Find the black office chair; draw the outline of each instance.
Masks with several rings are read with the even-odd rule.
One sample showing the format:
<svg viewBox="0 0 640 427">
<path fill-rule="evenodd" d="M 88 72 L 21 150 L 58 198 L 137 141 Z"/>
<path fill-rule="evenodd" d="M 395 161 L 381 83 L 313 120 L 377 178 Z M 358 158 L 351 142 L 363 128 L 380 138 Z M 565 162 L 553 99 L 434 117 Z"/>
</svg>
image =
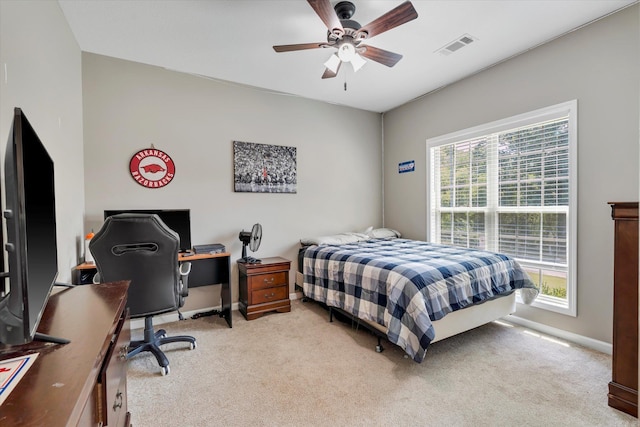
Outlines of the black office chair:
<svg viewBox="0 0 640 427">
<path fill-rule="evenodd" d="M 154 332 L 152 316 L 177 310 L 181 321 L 183 318 L 179 310 L 188 294 L 188 275 L 191 263 L 184 262 L 180 265 L 178 261 L 179 243 L 178 234 L 165 225 L 163 221 L 155 214 L 141 214 L 125 213 L 108 217 L 101 228 L 90 241 L 89 247 L 94 258 L 97 269 L 97 278 L 93 282 L 101 283 L 122 280 L 130 280 L 127 303 L 131 318 L 145 317 L 144 339 L 131 341 L 127 359 L 141 352 L 148 351 L 154 354 L 161 368 L 162 375 L 166 375 L 170 372 L 168 359 L 160 348 L 163 344 L 175 342 L 189 342 L 191 350 L 196 348 L 196 339 L 191 336 L 167 336 L 164 328 Z"/>
</svg>

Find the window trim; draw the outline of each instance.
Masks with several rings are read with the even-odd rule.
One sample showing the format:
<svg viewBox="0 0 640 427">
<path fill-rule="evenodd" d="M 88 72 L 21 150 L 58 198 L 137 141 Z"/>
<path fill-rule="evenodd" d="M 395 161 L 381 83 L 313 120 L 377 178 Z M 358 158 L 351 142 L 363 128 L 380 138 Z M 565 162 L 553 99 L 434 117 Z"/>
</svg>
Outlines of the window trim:
<svg viewBox="0 0 640 427">
<path fill-rule="evenodd" d="M 567 300 L 565 305 L 559 298 L 543 295 L 539 295 L 531 306 L 575 317 L 577 316 L 577 229 L 578 189 L 578 152 L 577 99 L 569 101 L 480 125 L 431 138 L 426 139 L 426 214 L 426 241 L 432 236 L 431 199 L 431 190 L 430 179 L 433 167 L 432 163 L 431 148 L 438 146 L 457 142 L 545 121 L 567 116 L 569 129 L 569 211 L 567 229 L 568 258 L 567 267 Z M 517 302 L 523 302 L 518 297 Z"/>
</svg>

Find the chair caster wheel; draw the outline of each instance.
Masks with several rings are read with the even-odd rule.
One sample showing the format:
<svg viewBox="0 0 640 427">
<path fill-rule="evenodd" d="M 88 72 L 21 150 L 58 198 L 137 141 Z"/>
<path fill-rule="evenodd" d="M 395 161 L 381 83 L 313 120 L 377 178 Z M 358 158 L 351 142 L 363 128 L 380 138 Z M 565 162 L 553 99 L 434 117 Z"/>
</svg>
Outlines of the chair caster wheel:
<svg viewBox="0 0 640 427">
<path fill-rule="evenodd" d="M 375 350 L 378 354 L 379 353 L 383 352 L 384 348 L 383 349 L 382 345 L 376 345 Z"/>
<path fill-rule="evenodd" d="M 170 369 L 168 365 L 167 366 L 161 367 L 161 372 L 162 376 L 165 376 L 169 374 L 170 373 Z"/>
<path fill-rule="evenodd" d="M 190 344 L 190 348 L 191 350 L 195 350 L 197 348 L 197 344 L 198 343 L 194 342 Z"/>
</svg>

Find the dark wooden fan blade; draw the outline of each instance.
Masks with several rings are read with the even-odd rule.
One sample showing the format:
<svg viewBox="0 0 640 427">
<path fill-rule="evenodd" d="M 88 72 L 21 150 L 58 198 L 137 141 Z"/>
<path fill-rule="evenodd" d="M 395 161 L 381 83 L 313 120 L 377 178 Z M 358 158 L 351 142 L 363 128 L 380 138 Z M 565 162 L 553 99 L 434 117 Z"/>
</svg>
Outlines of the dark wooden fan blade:
<svg viewBox="0 0 640 427">
<path fill-rule="evenodd" d="M 328 43 L 324 42 L 318 42 L 314 43 L 293 44 L 289 45 L 281 45 L 273 46 L 273 49 L 277 52 L 285 52 L 302 50 L 309 49 L 313 49 L 328 46 Z"/>
<path fill-rule="evenodd" d="M 325 69 L 325 71 L 322 76 L 322 79 L 331 78 L 332 78 L 336 77 L 340 69 L 342 62 L 340 62 L 335 73 L 331 70 L 328 68 Z"/>
<path fill-rule="evenodd" d="M 334 29 L 338 29 L 344 34 L 344 29 L 341 23 L 339 18 L 329 0 L 309 0 L 307 1 L 324 23 L 330 32 Z"/>
<path fill-rule="evenodd" d="M 376 62 L 380 63 L 389 67 L 393 67 L 401 58 L 402 60 L 402 55 L 395 53 L 371 46 L 361 46 L 365 48 L 365 50 L 360 52 L 359 51 L 360 55 Z"/>
<path fill-rule="evenodd" d="M 380 34 L 401 25 L 417 18 L 418 14 L 410 1 L 406 1 L 399 6 L 386 13 L 358 30 L 356 34 L 367 33 L 366 39 Z"/>
</svg>

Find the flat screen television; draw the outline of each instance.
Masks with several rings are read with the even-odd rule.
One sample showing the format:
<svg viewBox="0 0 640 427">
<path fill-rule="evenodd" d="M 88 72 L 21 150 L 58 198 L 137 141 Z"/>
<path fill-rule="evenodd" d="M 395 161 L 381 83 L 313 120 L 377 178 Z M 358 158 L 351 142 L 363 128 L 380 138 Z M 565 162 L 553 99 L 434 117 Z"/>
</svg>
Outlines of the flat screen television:
<svg viewBox="0 0 640 427">
<path fill-rule="evenodd" d="M 157 214 L 159 217 L 167 226 L 178 234 L 180 239 L 180 252 L 187 252 L 191 250 L 190 213 L 190 209 L 163 209 L 135 210 L 130 209 L 126 210 L 104 210 L 104 219 L 110 216 L 122 213 L 142 213 Z"/>
<path fill-rule="evenodd" d="M 6 207 L 4 214 L 4 220 L 6 224 L 6 241 L 2 235 L 4 249 L 7 253 L 7 270 L 4 265 L 4 257 L 0 257 L 2 261 L 3 295 L 0 300 L 0 343 L 11 345 L 23 344 L 39 339 L 61 342 L 68 341 L 35 333 L 58 273 L 57 258 L 54 164 L 45 147 L 20 108 L 15 108 L 13 120 L 5 152 L 4 175 Z"/>
</svg>

